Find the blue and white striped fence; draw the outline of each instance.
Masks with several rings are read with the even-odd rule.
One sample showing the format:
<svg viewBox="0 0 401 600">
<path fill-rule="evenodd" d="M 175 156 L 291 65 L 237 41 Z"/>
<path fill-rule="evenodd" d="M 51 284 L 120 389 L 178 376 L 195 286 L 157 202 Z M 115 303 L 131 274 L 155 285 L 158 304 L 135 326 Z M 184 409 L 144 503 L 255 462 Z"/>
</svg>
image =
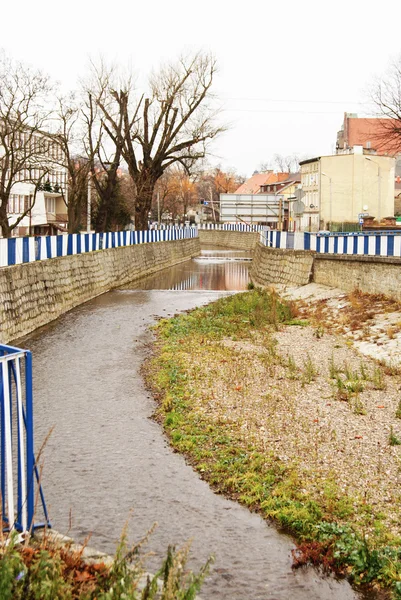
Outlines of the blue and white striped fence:
<svg viewBox="0 0 401 600">
<path fill-rule="evenodd" d="M 30 531 L 34 526 L 35 506 L 37 494 L 39 492 L 45 524 L 49 526 L 47 511 L 34 454 L 33 406 L 32 383 L 32 357 L 29 351 L 5 345 L 0 345 L 0 457 L 1 511 L 3 531 L 17 531 L 22 535 Z"/>
<path fill-rule="evenodd" d="M 261 243 L 272 248 L 310 250 L 321 254 L 352 255 L 380 256 L 389 257 L 401 257 L 401 232 L 388 231 L 384 232 L 369 232 L 337 233 L 323 234 L 304 232 L 289 233 L 291 232 L 268 231 L 270 232 L 261 233 Z"/>
<path fill-rule="evenodd" d="M 259 232 L 266 231 L 269 229 L 267 226 L 254 224 L 236 223 L 214 224 L 216 223 L 206 223 L 198 226 L 199 230 L 223 230 L 232 231 L 255 232 Z"/>
<path fill-rule="evenodd" d="M 62 234 L 64 235 L 0 239 L 0 267 L 10 266 L 18 264 L 58 257 L 84 253 L 99 250 L 133 245 L 137 244 L 177 240 L 197 237 L 198 233 L 196 227 L 180 228 L 176 227 L 161 230 L 129 231 L 98 233 Z"/>
</svg>

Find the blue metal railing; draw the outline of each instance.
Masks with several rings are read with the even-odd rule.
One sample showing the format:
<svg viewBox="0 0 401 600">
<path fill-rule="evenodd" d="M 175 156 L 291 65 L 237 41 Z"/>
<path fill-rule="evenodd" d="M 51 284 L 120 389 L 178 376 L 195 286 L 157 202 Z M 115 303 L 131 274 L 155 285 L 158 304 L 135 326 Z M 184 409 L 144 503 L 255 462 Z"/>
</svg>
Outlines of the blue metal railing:
<svg viewBox="0 0 401 600">
<path fill-rule="evenodd" d="M 47 510 L 34 453 L 33 414 L 32 369 L 32 357 L 29 351 L 5 345 L 0 345 L 0 442 L 1 472 L 0 476 L 2 511 L 3 531 L 10 531 L 15 530 L 23 534 L 30 531 L 35 527 L 50 526 Z M 40 507 L 35 506 L 37 492 L 39 495 L 45 522 L 34 524 L 35 511 Z"/>
</svg>

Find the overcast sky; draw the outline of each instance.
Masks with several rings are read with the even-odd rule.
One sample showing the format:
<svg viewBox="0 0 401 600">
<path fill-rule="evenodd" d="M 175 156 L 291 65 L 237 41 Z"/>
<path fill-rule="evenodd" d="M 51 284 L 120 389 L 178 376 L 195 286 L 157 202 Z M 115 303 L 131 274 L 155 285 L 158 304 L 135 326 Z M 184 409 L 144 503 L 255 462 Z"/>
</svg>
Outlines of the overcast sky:
<svg viewBox="0 0 401 600">
<path fill-rule="evenodd" d="M 21 1 L 2 4 L 2 32 L 0 44 L 9 54 L 44 70 L 67 87 L 74 87 L 78 76 L 84 72 L 88 56 L 102 54 L 109 59 L 130 60 L 137 72 L 146 73 L 163 61 L 177 57 L 183 51 L 203 49 L 213 51 L 218 61 L 219 69 L 215 89 L 224 108 L 222 119 L 231 123 L 230 130 L 215 143 L 212 161 L 234 169 L 247 177 L 263 162 L 268 162 L 275 153 L 290 154 L 294 152 L 308 156 L 332 153 L 345 110 L 363 116 L 368 110 L 365 90 L 375 74 L 382 74 L 390 59 L 401 54 L 400 20 L 401 6 L 400 0 L 388 0 L 382 3 L 359 0 L 328 2 L 321 0 L 276 1 L 194 0 L 144 1 L 133 0 L 107 1 L 70 0 L 63 3 L 45 0 Z"/>
</svg>

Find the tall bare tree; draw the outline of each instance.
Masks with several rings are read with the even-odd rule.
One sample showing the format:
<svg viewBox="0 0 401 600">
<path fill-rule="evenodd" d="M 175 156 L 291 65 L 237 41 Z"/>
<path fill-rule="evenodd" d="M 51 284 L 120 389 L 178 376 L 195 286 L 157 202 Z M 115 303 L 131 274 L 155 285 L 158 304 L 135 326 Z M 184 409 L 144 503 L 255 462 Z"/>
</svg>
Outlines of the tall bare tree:
<svg viewBox="0 0 401 600">
<path fill-rule="evenodd" d="M 0 225 L 3 237 L 10 237 L 13 230 L 32 209 L 36 199 L 36 192 L 51 169 L 51 158 L 58 153 L 58 145 L 53 137 L 44 133 L 47 129 L 52 110 L 49 104 L 52 88 L 49 78 L 38 70 L 34 70 L 19 62 L 15 62 L 1 52 L 0 57 Z M 7 213 L 11 193 L 16 183 L 33 183 L 33 193 L 28 196 L 22 212 L 12 221 Z"/>
<path fill-rule="evenodd" d="M 86 210 L 89 177 L 91 166 L 91 161 L 86 152 L 85 145 L 85 132 L 79 100 L 73 94 L 68 97 L 58 97 L 57 116 L 59 126 L 57 136 L 62 152 L 61 163 L 67 169 L 68 179 L 68 193 L 64 195 L 68 213 L 68 233 L 76 233 L 82 228 L 83 220 Z"/>
<path fill-rule="evenodd" d="M 395 155 L 401 153 L 401 53 L 400 56 L 391 63 L 384 75 L 376 80 L 372 87 L 370 92 L 371 98 L 376 108 L 377 115 L 380 119 L 380 130 L 377 130 L 374 136 L 378 151 L 386 149 L 386 153 Z"/>
<path fill-rule="evenodd" d="M 96 98 L 97 106 L 101 112 L 101 120 L 105 129 L 117 148 L 122 145 L 122 154 L 136 188 L 135 225 L 137 229 L 147 229 L 153 194 L 156 182 L 168 168 L 178 162 L 189 174 L 195 162 L 206 155 L 209 144 L 224 128 L 216 123 L 216 111 L 212 105 L 211 89 L 216 71 L 216 61 L 211 55 L 198 53 L 193 56 L 180 59 L 177 63 L 163 67 L 150 78 L 148 93 L 135 97 L 131 79 L 115 84 L 110 71 L 101 78 L 100 92 Z"/>
<path fill-rule="evenodd" d="M 86 153 L 90 163 L 91 183 L 97 194 L 98 202 L 95 213 L 94 226 L 97 232 L 106 231 L 110 229 L 113 218 L 112 214 L 118 201 L 119 170 L 123 149 L 123 122 L 124 116 L 122 112 L 116 113 L 108 95 L 110 80 L 110 74 L 102 63 L 98 69 L 92 68 L 92 81 L 86 86 L 83 113 L 87 131 L 86 142 Z M 106 119 L 106 113 L 113 124 L 112 132 Z"/>
</svg>

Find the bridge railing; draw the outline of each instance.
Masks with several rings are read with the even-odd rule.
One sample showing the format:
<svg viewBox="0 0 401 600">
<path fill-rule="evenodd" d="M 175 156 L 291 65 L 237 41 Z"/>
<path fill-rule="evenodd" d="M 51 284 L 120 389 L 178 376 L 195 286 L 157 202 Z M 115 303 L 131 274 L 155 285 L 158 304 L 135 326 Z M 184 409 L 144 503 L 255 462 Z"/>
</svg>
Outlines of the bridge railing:
<svg viewBox="0 0 401 600">
<path fill-rule="evenodd" d="M 0 238 L 0 267 L 10 266 L 18 264 L 58 257 L 78 254 L 105 249 L 148 243 L 177 240 L 198 237 L 197 227 L 174 227 L 170 228 L 141 231 L 123 231 L 117 232 L 95 233 L 64 234 L 60 235 L 13 238 Z"/>
<path fill-rule="evenodd" d="M 1 472 L 0 476 L 3 532 L 16 530 L 22 535 L 30 531 L 34 526 L 35 511 L 42 511 L 47 526 L 49 524 L 47 511 L 34 454 L 33 411 L 32 378 L 32 357 L 29 351 L 0 344 L 0 442 Z M 40 497 L 41 509 L 36 501 Z"/>
<path fill-rule="evenodd" d="M 302 250 L 310 250 L 321 254 L 378 256 L 389 257 L 401 257 L 401 231 L 390 231 L 380 232 L 376 231 L 368 232 L 332 233 L 289 232 L 271 231 L 266 232 L 261 232 L 260 242 L 264 245 L 274 248 Z"/>
</svg>

